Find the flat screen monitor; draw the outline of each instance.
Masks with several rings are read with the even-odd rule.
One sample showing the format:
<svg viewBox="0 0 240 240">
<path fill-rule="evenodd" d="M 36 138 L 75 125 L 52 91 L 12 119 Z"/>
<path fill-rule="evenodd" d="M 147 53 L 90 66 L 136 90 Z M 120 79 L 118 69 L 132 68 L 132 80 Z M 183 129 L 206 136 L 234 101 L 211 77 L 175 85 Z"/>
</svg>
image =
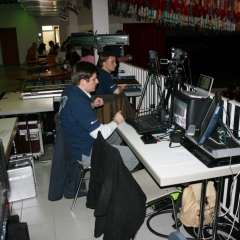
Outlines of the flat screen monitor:
<svg viewBox="0 0 240 240">
<path fill-rule="evenodd" d="M 222 118 L 223 106 L 223 102 L 220 94 L 218 93 L 220 92 L 216 92 L 215 95 L 215 96 L 211 104 L 201 125 L 199 139 L 198 143 L 199 145 L 203 145 L 209 137 L 214 131 L 216 129 L 219 122 Z"/>
<path fill-rule="evenodd" d="M 176 125 L 183 129 L 187 130 L 189 125 L 195 125 L 195 130 L 200 130 L 201 123 L 204 118 L 207 111 L 212 101 L 212 99 L 204 99 L 191 97 L 185 94 L 180 91 L 178 91 L 175 95 L 174 100 L 173 115 Z"/>
</svg>

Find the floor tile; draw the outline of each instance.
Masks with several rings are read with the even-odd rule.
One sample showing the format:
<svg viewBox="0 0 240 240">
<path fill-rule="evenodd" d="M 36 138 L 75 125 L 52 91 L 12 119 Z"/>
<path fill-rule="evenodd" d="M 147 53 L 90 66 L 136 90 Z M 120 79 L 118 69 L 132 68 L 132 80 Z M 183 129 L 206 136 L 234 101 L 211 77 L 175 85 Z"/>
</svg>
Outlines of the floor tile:
<svg viewBox="0 0 240 240">
<path fill-rule="evenodd" d="M 22 208 L 22 204 L 23 200 L 18 200 L 20 201 L 15 201 L 10 203 L 10 205 L 9 205 L 11 209 L 21 209 Z"/>
<path fill-rule="evenodd" d="M 21 222 L 22 213 L 22 209 L 12 209 L 10 212 L 10 214 L 11 216 L 16 215 L 20 216 L 19 217 L 19 221 Z"/>
<path fill-rule="evenodd" d="M 150 232 L 151 231 L 147 228 L 141 228 L 138 232 L 136 238 L 136 240 L 159 240 L 164 239 L 166 240 L 166 238 L 163 238 L 156 235 Z M 155 225 L 157 226 L 153 226 L 153 228 L 154 230 L 163 234 L 167 234 L 166 230 L 165 229 L 162 225 Z"/>
<path fill-rule="evenodd" d="M 46 176 L 40 176 L 42 177 L 37 177 L 37 181 L 36 190 L 40 192 L 48 192 L 49 188 L 49 185 L 50 177 Z"/>
<path fill-rule="evenodd" d="M 27 208 L 43 206 L 48 205 L 53 205 L 53 202 L 48 200 L 48 192 L 43 192 L 37 191 L 37 196 L 32 198 L 30 198 L 23 200 L 23 208 Z"/>
<path fill-rule="evenodd" d="M 29 226 L 32 225 L 41 224 L 50 223 L 54 222 L 53 205 L 45 205 L 40 207 L 24 208 L 22 210 L 22 217 L 21 221 L 23 222 L 27 222 Z"/>
<path fill-rule="evenodd" d="M 28 226 L 29 234 L 31 240 L 56 240 L 55 235 L 55 224 L 53 223 L 48 223 L 46 224 L 33 225 Z"/>
<path fill-rule="evenodd" d="M 59 221 L 77 218 L 84 218 L 89 216 L 87 209 L 85 205 L 86 201 L 86 197 L 84 197 L 84 199 L 79 198 L 76 203 L 73 212 L 69 211 L 71 210 L 72 200 L 67 202 L 63 202 L 58 204 L 54 204 L 54 215 L 55 221 Z"/>
<path fill-rule="evenodd" d="M 56 240 L 82 240 L 90 238 L 90 239 L 94 237 L 93 236 L 90 225 L 89 218 L 80 218 L 76 219 L 71 219 L 67 221 L 56 221 L 55 224 L 56 236 Z"/>
</svg>

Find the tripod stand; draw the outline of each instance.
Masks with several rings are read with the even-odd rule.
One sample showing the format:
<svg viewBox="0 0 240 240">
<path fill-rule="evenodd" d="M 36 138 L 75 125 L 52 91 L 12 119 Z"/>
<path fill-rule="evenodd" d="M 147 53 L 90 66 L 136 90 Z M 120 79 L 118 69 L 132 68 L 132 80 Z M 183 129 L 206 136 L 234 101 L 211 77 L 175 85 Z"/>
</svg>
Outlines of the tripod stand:
<svg viewBox="0 0 240 240">
<path fill-rule="evenodd" d="M 173 118 L 173 111 L 174 101 L 174 97 L 176 93 L 178 84 L 180 83 L 182 86 L 181 71 L 183 69 L 179 68 L 178 67 L 178 63 L 177 61 L 175 66 L 171 64 L 168 67 L 168 72 L 167 83 L 169 84 L 168 91 L 166 97 L 164 101 L 164 110 L 166 111 L 168 108 L 168 104 L 169 98 L 171 99 L 171 103 L 169 113 L 169 127 L 171 126 Z"/>
<path fill-rule="evenodd" d="M 146 81 L 142 90 L 142 92 L 137 108 L 137 116 L 140 112 L 140 109 L 142 105 L 142 103 L 147 91 L 149 82 L 150 82 L 150 88 L 148 92 L 149 100 L 149 109 L 145 111 L 144 112 L 150 111 L 148 112 L 153 113 L 156 109 L 155 103 L 156 101 L 156 94 L 155 96 L 156 90 L 156 84 L 157 86 L 157 96 L 160 96 L 161 94 L 161 88 L 160 83 L 158 77 L 159 75 L 157 69 L 157 58 L 151 56 L 153 56 L 151 52 L 150 54 L 150 60 L 149 62 L 150 68 L 147 75 Z M 152 52 L 154 51 L 149 51 Z"/>
</svg>

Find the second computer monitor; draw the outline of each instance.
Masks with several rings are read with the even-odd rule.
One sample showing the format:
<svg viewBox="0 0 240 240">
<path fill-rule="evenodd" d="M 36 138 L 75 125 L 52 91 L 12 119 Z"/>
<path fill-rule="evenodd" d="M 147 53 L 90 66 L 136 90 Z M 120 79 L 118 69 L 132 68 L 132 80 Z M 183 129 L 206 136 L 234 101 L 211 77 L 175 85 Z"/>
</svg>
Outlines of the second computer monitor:
<svg viewBox="0 0 240 240">
<path fill-rule="evenodd" d="M 173 114 L 175 122 L 178 126 L 184 129 L 188 129 L 189 124 L 190 125 L 195 125 L 195 129 L 199 131 L 202 122 L 212 101 L 212 99 L 208 98 L 207 99 L 193 98 L 188 96 L 180 91 L 178 91 L 175 96 L 174 99 L 174 103 Z"/>
</svg>

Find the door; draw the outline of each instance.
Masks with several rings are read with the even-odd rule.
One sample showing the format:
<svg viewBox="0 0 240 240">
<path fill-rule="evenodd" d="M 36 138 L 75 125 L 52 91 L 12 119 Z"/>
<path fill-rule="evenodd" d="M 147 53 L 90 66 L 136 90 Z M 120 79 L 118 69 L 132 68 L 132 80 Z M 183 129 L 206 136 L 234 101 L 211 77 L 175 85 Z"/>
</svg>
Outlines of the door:
<svg viewBox="0 0 240 240">
<path fill-rule="evenodd" d="M 16 28 L 0 28 L 0 39 L 2 58 L 3 64 L 4 66 L 9 65 L 16 65 L 20 64 L 19 57 L 18 45 L 17 40 Z"/>
</svg>

